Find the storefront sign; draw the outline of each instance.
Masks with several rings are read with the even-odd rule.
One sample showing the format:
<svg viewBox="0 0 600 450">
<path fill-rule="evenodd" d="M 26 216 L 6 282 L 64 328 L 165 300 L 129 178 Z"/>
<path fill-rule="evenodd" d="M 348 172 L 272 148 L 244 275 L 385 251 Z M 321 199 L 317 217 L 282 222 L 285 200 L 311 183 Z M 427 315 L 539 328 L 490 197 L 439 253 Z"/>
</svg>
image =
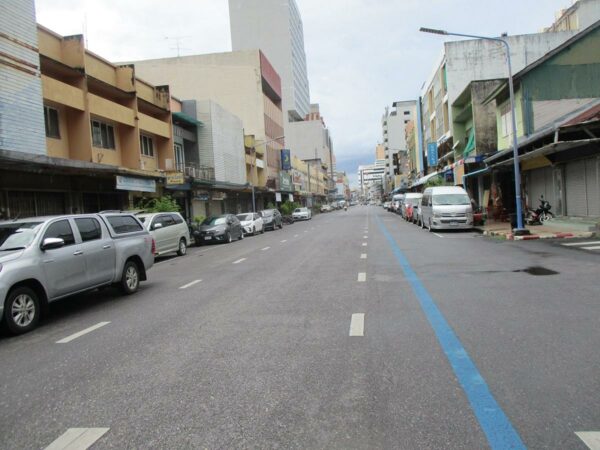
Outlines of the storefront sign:
<svg viewBox="0 0 600 450">
<path fill-rule="evenodd" d="M 288 196 L 290 202 L 293 202 L 294 201 L 294 197 L 293 194 L 289 194 L 289 198 Z"/>
<path fill-rule="evenodd" d="M 433 167 L 437 166 L 438 156 L 437 145 L 438 144 L 434 142 L 432 143 L 428 143 L 427 148 L 427 162 L 428 166 Z"/>
<path fill-rule="evenodd" d="M 217 201 L 221 201 L 226 199 L 227 198 L 227 194 L 224 192 L 213 192 L 212 195 L 212 200 Z"/>
<path fill-rule="evenodd" d="M 155 180 L 151 179 L 138 178 L 126 176 L 116 176 L 116 189 L 121 190 L 143 192 L 149 192 L 153 193 L 156 192 L 156 184 Z"/>
<path fill-rule="evenodd" d="M 281 166 L 282 170 L 291 170 L 292 166 L 291 165 L 291 160 L 290 149 L 282 149 L 281 152 Z"/>
<path fill-rule="evenodd" d="M 172 171 L 174 172 L 166 172 L 166 184 L 167 186 L 174 185 L 180 185 L 185 183 L 184 174 L 181 172 Z"/>
<path fill-rule="evenodd" d="M 289 192 L 293 192 L 294 188 L 292 183 L 292 179 L 290 175 L 284 172 L 280 172 L 279 176 L 280 178 L 280 190 L 282 191 Z"/>
<path fill-rule="evenodd" d="M 276 202 L 281 202 L 282 200 L 281 193 L 276 193 L 275 196 Z"/>
<path fill-rule="evenodd" d="M 194 198 L 194 200 L 203 201 L 209 201 L 210 197 L 208 193 L 204 193 L 206 194 L 197 194 Z"/>
</svg>

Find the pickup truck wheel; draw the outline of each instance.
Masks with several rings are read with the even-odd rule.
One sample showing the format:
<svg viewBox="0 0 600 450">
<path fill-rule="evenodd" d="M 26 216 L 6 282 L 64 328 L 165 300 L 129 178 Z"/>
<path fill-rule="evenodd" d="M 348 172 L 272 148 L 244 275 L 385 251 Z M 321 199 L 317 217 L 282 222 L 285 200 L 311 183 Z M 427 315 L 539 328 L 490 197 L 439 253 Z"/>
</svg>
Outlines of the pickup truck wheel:
<svg viewBox="0 0 600 450">
<path fill-rule="evenodd" d="M 128 295 L 135 293 L 138 289 L 140 280 L 139 271 L 138 265 L 133 261 L 128 261 L 125 265 L 123 271 L 121 282 L 121 288 L 124 293 Z"/>
<path fill-rule="evenodd" d="M 182 256 L 186 255 L 187 251 L 187 247 L 186 242 L 184 238 L 181 238 L 179 244 L 178 250 L 177 252 L 178 256 Z"/>
<path fill-rule="evenodd" d="M 30 288 L 23 286 L 15 289 L 10 292 L 5 302 L 4 315 L 4 320 L 9 331 L 13 334 L 20 334 L 25 333 L 35 328 L 39 320 L 40 312 L 40 303 L 37 294 Z"/>
</svg>

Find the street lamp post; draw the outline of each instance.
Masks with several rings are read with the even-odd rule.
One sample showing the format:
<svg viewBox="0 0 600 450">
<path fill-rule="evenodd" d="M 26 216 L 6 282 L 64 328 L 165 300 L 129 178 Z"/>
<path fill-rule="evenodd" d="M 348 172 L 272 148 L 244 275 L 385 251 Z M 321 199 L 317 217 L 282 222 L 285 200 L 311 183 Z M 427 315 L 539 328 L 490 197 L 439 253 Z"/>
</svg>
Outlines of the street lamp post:
<svg viewBox="0 0 600 450">
<path fill-rule="evenodd" d="M 450 32 L 443 30 L 433 29 L 421 27 L 419 31 L 429 33 L 442 35 L 463 37 L 486 40 L 502 43 L 505 47 L 506 53 L 508 73 L 509 94 L 511 107 L 511 115 L 514 175 L 515 183 L 515 193 L 517 220 L 517 227 L 514 231 L 515 234 L 526 234 L 527 232 L 523 225 L 521 197 L 521 180 L 519 168 L 519 160 L 515 105 L 514 90 L 511 61 L 510 48 L 508 43 L 505 39 L 489 37 Z"/>
</svg>

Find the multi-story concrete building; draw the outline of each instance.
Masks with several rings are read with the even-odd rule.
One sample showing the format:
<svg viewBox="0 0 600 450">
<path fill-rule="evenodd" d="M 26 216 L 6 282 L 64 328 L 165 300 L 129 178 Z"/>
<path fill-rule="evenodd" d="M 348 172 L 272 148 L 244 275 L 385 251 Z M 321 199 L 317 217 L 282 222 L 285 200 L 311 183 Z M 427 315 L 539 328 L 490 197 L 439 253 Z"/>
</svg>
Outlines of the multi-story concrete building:
<svg viewBox="0 0 600 450">
<path fill-rule="evenodd" d="M 42 122 L 38 120 L 38 107 L 21 108 L 20 122 L 32 128 L 31 136 L 23 136 L 32 146 L 29 150 L 16 147 L 3 150 L 0 156 L 0 209 L 8 216 L 30 216 L 74 212 L 96 212 L 103 209 L 121 209 L 133 206 L 142 197 L 160 195 L 166 186 L 166 172 L 176 170 L 175 164 L 169 91 L 168 86 L 155 87 L 137 78 L 133 66 L 117 66 L 87 50 L 82 35 L 64 37 L 37 25 L 37 48 L 28 44 L 27 50 L 39 51 L 39 65 L 42 90 Z M 21 100 L 34 103 L 35 82 L 31 83 L 34 88 L 22 92 Z M 9 86 L 21 77 L 21 70 L 5 74 Z M 45 151 L 39 151 L 39 135 L 45 136 Z M 33 65 L 24 60 L 26 68 Z"/>
<path fill-rule="evenodd" d="M 38 37 L 35 16 L 34 0 L 5 0 L 0 7 L 0 74 L 1 85 L 0 92 L 0 150 L 15 151 L 37 154 L 46 154 L 46 140 L 44 132 L 44 111 L 42 101 L 42 85 L 40 77 L 40 63 L 38 51 Z"/>
<path fill-rule="evenodd" d="M 377 185 L 383 187 L 382 185 L 385 175 L 385 160 L 377 160 L 373 165 L 359 165 L 358 170 L 358 181 L 361 194 L 363 197 L 367 197 L 370 191 L 372 186 Z"/>
<path fill-rule="evenodd" d="M 286 122 L 302 120 L 309 113 L 310 98 L 304 44 L 303 26 L 301 16 L 295 0 L 229 0 L 229 10 L 231 29 L 232 50 L 236 51 L 241 50 L 260 49 L 272 63 L 281 78 L 282 85 L 283 109 Z"/>
<path fill-rule="evenodd" d="M 428 172 L 451 170 L 455 180 L 460 180 L 465 172 L 465 166 L 461 164 L 454 165 L 454 170 L 448 168 L 461 159 L 465 143 L 453 139 L 452 121 L 453 121 L 451 106 L 471 81 L 494 79 L 505 77 L 507 72 L 503 46 L 491 41 L 481 40 L 464 40 L 444 43 L 444 50 L 430 77 L 424 85 L 421 95 L 421 113 L 423 145 L 426 152 L 434 146 L 438 156 L 433 166 L 428 163 Z M 539 58 L 571 37 L 574 33 L 570 31 L 543 33 L 505 37 L 511 48 L 512 65 L 515 72 L 520 70 L 532 61 Z"/>
<path fill-rule="evenodd" d="M 259 188 L 266 186 L 273 190 L 279 189 L 280 154 L 284 141 L 281 82 L 278 74 L 262 52 L 258 50 L 241 51 L 140 61 L 135 62 L 136 72 L 146 79 L 159 84 L 169 84 L 173 92 L 181 98 L 200 100 L 213 100 L 242 120 L 245 135 L 252 136 L 253 141 L 246 167 L 248 175 L 247 182 L 255 184 Z"/>
<path fill-rule="evenodd" d="M 383 144 L 377 144 L 375 150 L 375 159 L 385 159 L 385 148 Z"/>
<path fill-rule="evenodd" d="M 304 121 L 293 122 L 289 124 L 286 136 L 286 145 L 292 150 L 293 154 L 303 160 L 311 160 L 320 159 L 325 166 L 327 177 L 331 182 L 329 189 L 334 190 L 335 188 L 333 181 L 335 159 L 332 140 L 330 132 L 326 125 L 324 120 L 320 113 L 318 104 L 310 104 L 311 112 L 306 116 Z"/>
<path fill-rule="evenodd" d="M 569 8 L 557 11 L 555 22 L 549 27 L 544 29 L 545 32 L 568 31 L 578 31 L 583 30 L 591 25 L 595 22 L 600 19 L 600 0 L 575 0 Z"/>
<path fill-rule="evenodd" d="M 400 185 L 395 187 L 396 175 L 400 175 L 400 173 L 395 173 L 394 168 L 399 169 L 399 167 L 393 162 L 404 156 L 397 156 L 394 159 L 394 155 L 400 153 L 405 156 L 408 151 L 405 129 L 407 124 L 414 118 L 415 108 L 415 101 L 397 101 L 392 104 L 394 109 L 391 112 L 387 106 L 385 112 L 382 118 L 382 130 L 383 142 L 386 164 L 386 173 L 384 183 L 385 192 L 389 192 Z"/>
</svg>

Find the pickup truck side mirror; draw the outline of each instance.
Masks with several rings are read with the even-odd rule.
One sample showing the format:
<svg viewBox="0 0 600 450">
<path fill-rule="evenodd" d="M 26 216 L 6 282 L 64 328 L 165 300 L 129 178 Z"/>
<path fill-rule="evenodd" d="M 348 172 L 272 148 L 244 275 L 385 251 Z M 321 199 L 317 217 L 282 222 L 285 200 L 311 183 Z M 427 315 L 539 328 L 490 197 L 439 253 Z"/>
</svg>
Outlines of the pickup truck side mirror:
<svg viewBox="0 0 600 450">
<path fill-rule="evenodd" d="M 42 243 L 41 248 L 43 251 L 51 249 L 55 249 L 63 247 L 65 243 L 64 239 L 60 238 L 45 238 Z"/>
<path fill-rule="evenodd" d="M 159 223 L 155 223 L 152 227 L 153 230 L 160 229 L 163 227 L 162 223 L 158 222 Z"/>
</svg>

